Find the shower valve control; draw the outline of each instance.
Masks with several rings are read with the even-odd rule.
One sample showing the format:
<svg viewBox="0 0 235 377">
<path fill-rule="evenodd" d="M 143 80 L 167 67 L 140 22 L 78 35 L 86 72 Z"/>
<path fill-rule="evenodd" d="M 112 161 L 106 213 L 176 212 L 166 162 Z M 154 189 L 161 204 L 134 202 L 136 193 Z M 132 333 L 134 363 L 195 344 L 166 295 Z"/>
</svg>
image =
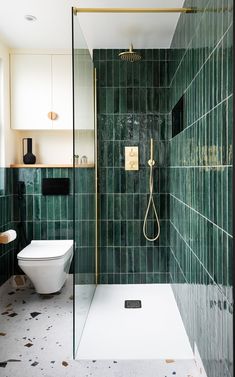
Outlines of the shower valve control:
<svg viewBox="0 0 235 377">
<path fill-rule="evenodd" d="M 139 170 L 139 155 L 138 146 L 133 146 L 129 147 L 125 147 L 125 170 Z"/>
</svg>

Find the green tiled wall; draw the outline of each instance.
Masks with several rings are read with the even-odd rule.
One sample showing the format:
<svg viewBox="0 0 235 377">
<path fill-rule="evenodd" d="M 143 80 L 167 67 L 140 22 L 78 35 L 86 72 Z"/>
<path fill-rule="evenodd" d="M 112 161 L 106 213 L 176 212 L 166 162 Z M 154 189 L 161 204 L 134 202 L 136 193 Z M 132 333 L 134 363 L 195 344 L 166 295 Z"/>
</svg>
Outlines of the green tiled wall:
<svg viewBox="0 0 235 377">
<path fill-rule="evenodd" d="M 196 343 L 205 366 L 208 377 L 232 376 L 232 224 L 232 54 L 232 1 L 209 1 L 201 0 L 200 5 L 201 12 L 180 17 L 171 47 L 179 57 L 179 61 L 172 61 L 170 69 L 172 79 L 169 102 L 171 109 L 184 94 L 184 130 L 170 140 L 169 153 L 170 230 L 171 249 L 170 270 L 175 295 L 192 346 Z M 185 6 L 198 6 L 198 1 L 186 1 Z"/>
<path fill-rule="evenodd" d="M 94 63 L 97 70 L 98 124 L 98 190 L 100 207 L 99 212 L 99 223 L 100 235 L 99 239 L 100 271 L 99 282 L 104 283 L 138 283 L 169 282 L 169 206 L 168 183 L 168 140 L 171 136 L 171 118 L 169 112 L 169 107 L 170 59 L 172 58 L 170 50 L 153 50 L 140 50 L 143 59 L 133 64 L 121 61 L 118 56 L 119 50 L 94 50 Z M 149 242 L 144 238 L 142 230 L 149 191 L 149 168 L 147 162 L 150 157 L 150 137 L 154 138 L 154 156 L 156 163 L 154 170 L 154 197 L 160 218 L 161 234 L 159 241 Z M 124 146 L 139 146 L 139 171 L 125 171 L 124 166 Z M 154 231 L 155 223 L 151 212 L 148 223 L 149 234 Z"/>
<path fill-rule="evenodd" d="M 14 220 L 16 227 L 19 223 L 20 215 L 19 208 L 22 208 L 22 215 L 28 241 L 46 239 L 73 239 L 73 227 L 75 226 L 76 257 L 75 262 L 75 272 L 84 273 L 89 274 L 89 279 L 94 281 L 94 267 L 95 223 L 95 208 L 94 169 L 75 169 L 75 194 L 73 197 L 73 169 L 59 168 L 22 168 L 13 170 L 15 192 L 14 199 Z M 41 183 L 43 178 L 59 178 L 68 177 L 70 180 L 70 194 L 67 196 L 43 196 L 41 192 Z M 16 190 L 18 180 L 25 182 L 25 193 L 23 199 L 19 200 Z M 73 222 L 74 208 L 75 206 L 75 220 Z"/>
<path fill-rule="evenodd" d="M 14 178 L 14 187 L 16 190 L 16 185 L 18 181 L 23 181 L 25 184 L 25 194 L 23 200 L 23 211 L 22 215 L 26 226 L 27 241 L 45 239 L 73 239 L 73 207 L 72 184 L 72 169 L 60 169 L 22 168 L 13 170 Z M 61 177 L 70 177 L 70 195 L 66 196 L 43 196 L 41 192 L 41 186 L 42 178 L 58 178 Z M 19 215 L 20 202 L 17 195 L 14 196 L 14 220 L 17 224 L 19 220 L 20 214 Z"/>
<path fill-rule="evenodd" d="M 96 218 L 95 207 L 96 209 L 95 196 L 95 168 L 79 168 L 75 170 L 75 197 L 74 201 L 75 207 L 75 233 L 76 249 L 77 251 L 75 260 L 76 284 L 95 284 L 95 274 L 96 270 L 95 265 L 95 246 Z"/>
<path fill-rule="evenodd" d="M 57 168 L 42 169 L 37 168 L 3 169 L 3 167 L 0 172 L 1 183 L 4 178 L 4 190 L 0 192 L 0 232 L 10 229 L 15 229 L 17 232 L 17 240 L 7 245 L 0 245 L 0 285 L 6 281 L 12 274 L 22 273 L 18 266 L 16 255 L 26 244 L 20 223 L 20 218 L 22 220 L 28 243 L 33 239 L 38 240 L 49 239 L 72 239 L 75 234 L 76 250 L 76 256 L 74 266 L 76 274 L 77 283 L 94 283 L 95 277 L 95 170 L 88 168 L 76 169 L 73 177 L 73 169 Z M 42 178 L 53 178 L 66 177 L 70 178 L 70 194 L 67 196 L 43 196 L 41 192 L 41 186 Z M 24 182 L 25 188 L 23 198 L 19 199 L 17 188 L 17 183 L 20 181 Z M 73 195 L 73 183 L 75 179 L 75 183 L 74 196 Z M 73 217 L 75 212 L 75 220 Z M 73 269 L 71 265 L 71 273 Z"/>
<path fill-rule="evenodd" d="M 8 168 L 0 168 L 0 221 L 0 232 L 6 231 L 10 229 L 14 229 L 13 216 L 13 199 L 13 191 L 11 170 Z M 5 245 L 0 244 L 0 285 L 2 284 L 12 275 L 14 267 L 14 263 L 15 247 L 16 241 L 15 241 Z"/>
</svg>

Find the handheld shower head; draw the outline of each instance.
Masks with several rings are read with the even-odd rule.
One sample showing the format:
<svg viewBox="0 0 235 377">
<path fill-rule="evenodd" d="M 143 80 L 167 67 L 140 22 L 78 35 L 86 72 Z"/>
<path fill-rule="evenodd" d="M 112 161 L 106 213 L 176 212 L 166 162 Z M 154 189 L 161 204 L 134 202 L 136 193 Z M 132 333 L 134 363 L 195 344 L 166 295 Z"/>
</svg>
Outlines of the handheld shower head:
<svg viewBox="0 0 235 377">
<path fill-rule="evenodd" d="M 153 138 L 151 138 L 150 141 L 150 159 L 148 161 L 149 166 L 154 166 L 155 164 L 155 162 L 153 158 Z"/>
</svg>

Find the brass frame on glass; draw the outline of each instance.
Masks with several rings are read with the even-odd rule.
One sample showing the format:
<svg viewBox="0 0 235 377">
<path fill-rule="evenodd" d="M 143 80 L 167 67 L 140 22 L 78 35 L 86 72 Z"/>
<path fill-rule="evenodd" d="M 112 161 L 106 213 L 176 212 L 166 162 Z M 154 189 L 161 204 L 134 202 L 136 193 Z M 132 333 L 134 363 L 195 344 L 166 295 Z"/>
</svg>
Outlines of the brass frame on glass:
<svg viewBox="0 0 235 377">
<path fill-rule="evenodd" d="M 97 79 L 96 68 L 94 68 L 94 72 L 93 76 L 94 82 L 94 136 L 95 140 L 94 145 L 95 151 L 94 149 L 95 159 L 95 217 L 96 221 L 95 234 L 95 276 L 96 286 L 98 283 L 99 266 L 98 245 L 98 173 L 97 152 L 97 89 L 96 85 Z"/>
<path fill-rule="evenodd" d="M 75 16 L 79 13 L 195 13 L 197 9 L 189 8 L 82 8 L 74 7 L 73 9 Z"/>
</svg>

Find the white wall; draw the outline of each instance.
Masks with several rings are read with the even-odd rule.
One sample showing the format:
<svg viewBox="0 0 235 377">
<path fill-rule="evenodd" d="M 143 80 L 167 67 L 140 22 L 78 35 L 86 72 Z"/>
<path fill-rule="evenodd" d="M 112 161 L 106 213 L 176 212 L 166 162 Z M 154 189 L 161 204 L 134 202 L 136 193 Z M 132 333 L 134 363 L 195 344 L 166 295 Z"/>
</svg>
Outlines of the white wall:
<svg viewBox="0 0 235 377">
<path fill-rule="evenodd" d="M 2 71 L 2 76 L 0 81 L 2 85 L 0 89 L 2 95 L 0 96 L 2 112 L 1 117 L 1 126 L 2 128 L 0 132 L 0 166 L 7 167 L 16 159 L 15 142 L 15 133 L 11 130 L 10 125 L 10 105 L 9 82 L 9 50 L 7 46 L 5 46 L 0 40 L 0 55 Z"/>
<path fill-rule="evenodd" d="M 22 139 L 29 137 L 33 139 L 33 152 L 36 156 L 36 163 L 47 164 L 71 164 L 73 155 L 73 146 L 72 131 L 13 131 L 17 134 L 16 151 L 16 159 L 11 163 L 23 163 L 22 158 L 23 154 L 22 147 Z M 76 147 L 76 152 L 80 157 L 84 155 L 88 156 L 88 162 L 93 163 L 94 161 L 94 132 L 90 131 L 78 131 L 76 139 L 77 140 Z"/>
</svg>

